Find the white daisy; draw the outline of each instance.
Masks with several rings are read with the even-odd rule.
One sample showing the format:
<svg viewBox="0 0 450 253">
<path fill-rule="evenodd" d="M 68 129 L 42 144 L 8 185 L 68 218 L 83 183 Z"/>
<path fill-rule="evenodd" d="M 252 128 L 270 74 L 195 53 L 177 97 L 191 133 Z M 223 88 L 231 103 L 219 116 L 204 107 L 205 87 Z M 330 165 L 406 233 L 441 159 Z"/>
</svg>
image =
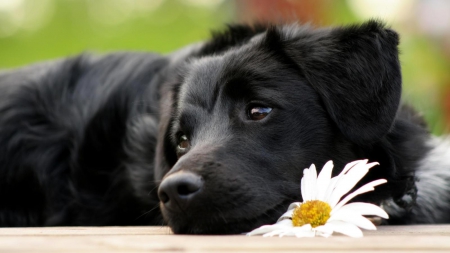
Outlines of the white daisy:
<svg viewBox="0 0 450 253">
<path fill-rule="evenodd" d="M 332 160 L 326 163 L 318 176 L 314 164 L 311 165 L 309 169 L 305 169 L 303 178 L 301 180 L 301 191 L 303 202 L 296 202 L 291 204 L 288 208 L 287 212 L 282 215 L 275 224 L 262 226 L 246 234 L 248 235 L 279 236 L 313 237 L 317 235 L 328 237 L 334 232 L 338 232 L 353 237 L 363 237 L 361 229 L 376 230 L 374 224 L 362 215 L 378 216 L 388 220 L 388 214 L 381 208 L 373 204 L 357 202 L 346 204 L 356 196 L 374 190 L 374 187 L 387 182 L 387 180 L 383 179 L 376 180 L 366 184 L 355 191 L 349 194 L 341 200 L 341 198 L 351 190 L 367 173 L 369 169 L 378 164 L 377 162 L 367 164 L 368 160 L 357 160 L 346 165 L 340 174 L 335 177 L 331 178 L 333 164 Z"/>
</svg>

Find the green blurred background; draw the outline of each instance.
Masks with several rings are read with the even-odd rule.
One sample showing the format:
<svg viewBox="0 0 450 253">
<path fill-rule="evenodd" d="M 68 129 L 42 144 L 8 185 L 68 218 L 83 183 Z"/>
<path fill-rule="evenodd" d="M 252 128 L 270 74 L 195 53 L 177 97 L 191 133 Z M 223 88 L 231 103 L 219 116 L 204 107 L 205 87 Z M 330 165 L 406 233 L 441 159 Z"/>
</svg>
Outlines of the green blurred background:
<svg viewBox="0 0 450 253">
<path fill-rule="evenodd" d="M 222 29 L 225 23 L 263 21 L 282 22 L 307 22 L 317 26 L 346 24 L 359 22 L 375 17 L 382 19 L 401 34 L 401 57 L 404 85 L 404 101 L 411 103 L 423 113 L 434 134 L 446 134 L 450 129 L 450 1 L 446 0 L 34 0 L 0 0 L 0 68 L 12 68 L 39 61 L 68 56 L 87 51 L 101 53 L 120 50 L 154 51 L 164 53 L 174 50 L 190 43 L 206 39 L 211 29 Z"/>
</svg>

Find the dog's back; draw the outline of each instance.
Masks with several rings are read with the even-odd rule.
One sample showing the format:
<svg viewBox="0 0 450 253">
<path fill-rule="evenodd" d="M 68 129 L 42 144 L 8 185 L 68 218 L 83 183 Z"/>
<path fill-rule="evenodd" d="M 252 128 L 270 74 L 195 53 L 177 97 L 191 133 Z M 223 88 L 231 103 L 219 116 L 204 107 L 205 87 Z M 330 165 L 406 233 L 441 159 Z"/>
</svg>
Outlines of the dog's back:
<svg viewBox="0 0 450 253">
<path fill-rule="evenodd" d="M 137 199 L 134 186 L 129 184 L 129 177 L 138 177 L 149 184 L 146 188 L 153 189 L 153 148 L 155 144 L 157 112 L 157 86 L 151 82 L 158 78 L 158 73 L 167 63 L 166 59 L 158 55 L 131 53 L 120 53 L 99 57 L 85 55 L 63 60 L 39 64 L 12 71 L 6 71 L 0 75 L 0 201 L 0 226 L 13 226 L 123 224 L 143 223 L 145 219 L 157 219 L 158 215 L 150 214 L 137 219 L 149 205 L 156 205 L 155 199 L 147 198 Z M 136 134 L 147 139 L 138 141 L 148 144 L 143 152 L 148 152 L 149 159 L 144 164 L 143 168 L 136 166 L 124 166 L 125 161 L 134 159 L 127 157 L 129 149 L 136 149 Z M 133 118 L 137 114 L 145 114 L 145 117 Z M 127 172 L 124 167 L 134 169 Z"/>
</svg>

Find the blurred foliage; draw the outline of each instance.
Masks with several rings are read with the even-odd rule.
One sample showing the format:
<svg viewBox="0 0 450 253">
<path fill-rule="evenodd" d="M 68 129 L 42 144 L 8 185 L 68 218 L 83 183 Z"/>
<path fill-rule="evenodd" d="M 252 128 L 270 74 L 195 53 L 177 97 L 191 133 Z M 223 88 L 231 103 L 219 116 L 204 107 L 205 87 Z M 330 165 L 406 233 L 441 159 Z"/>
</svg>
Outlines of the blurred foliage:
<svg viewBox="0 0 450 253">
<path fill-rule="evenodd" d="M 204 1 L 160 0 L 0 0 L 1 1 L 10 1 L 10 5 L 15 4 L 21 4 L 21 6 L 8 7 L 9 13 L 1 12 L 2 3 L 0 3 L 0 68 L 19 66 L 37 61 L 77 54 L 84 51 L 106 52 L 116 50 L 140 50 L 145 51 L 168 52 L 175 50 L 188 44 L 208 37 L 211 29 L 216 29 L 221 27 L 232 19 L 234 14 L 233 1 L 213 1 L 209 3 Z M 2 30 L 9 32 L 7 25 L 16 26 L 13 34 L 2 35 Z M 41 26 L 29 29 L 25 26 L 34 22 L 42 22 Z M 37 12 L 45 16 L 30 20 L 30 14 Z M 16 24 L 12 22 L 17 15 L 22 15 L 22 23 Z"/>
</svg>

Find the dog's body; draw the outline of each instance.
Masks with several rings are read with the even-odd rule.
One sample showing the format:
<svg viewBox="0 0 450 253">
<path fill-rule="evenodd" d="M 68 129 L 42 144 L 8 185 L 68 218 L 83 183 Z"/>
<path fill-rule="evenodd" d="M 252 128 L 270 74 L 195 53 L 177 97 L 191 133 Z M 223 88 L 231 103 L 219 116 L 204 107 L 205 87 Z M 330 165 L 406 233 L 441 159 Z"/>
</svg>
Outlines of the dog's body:
<svg viewBox="0 0 450 253">
<path fill-rule="evenodd" d="M 401 78 L 397 49 L 398 35 L 377 22 L 371 21 L 359 26 L 315 30 L 301 26 L 259 27 L 235 26 L 205 43 L 194 45 L 168 56 L 140 53 L 113 54 L 100 57 L 84 55 L 75 58 L 40 64 L 0 74 L 0 226 L 101 225 L 162 225 L 163 217 L 176 233 L 240 233 L 275 221 L 291 202 L 300 200 L 299 183 L 303 169 L 313 163 L 320 167 L 328 160 L 333 160 L 340 170 L 346 162 L 364 158 L 381 163 L 360 183 L 386 177 L 388 183 L 361 197 L 365 201 L 381 204 L 390 215 L 390 224 L 441 223 L 450 222 L 450 163 L 445 160 L 450 154 L 450 144 L 430 135 L 421 117 L 407 106 L 400 106 Z"/>
</svg>

